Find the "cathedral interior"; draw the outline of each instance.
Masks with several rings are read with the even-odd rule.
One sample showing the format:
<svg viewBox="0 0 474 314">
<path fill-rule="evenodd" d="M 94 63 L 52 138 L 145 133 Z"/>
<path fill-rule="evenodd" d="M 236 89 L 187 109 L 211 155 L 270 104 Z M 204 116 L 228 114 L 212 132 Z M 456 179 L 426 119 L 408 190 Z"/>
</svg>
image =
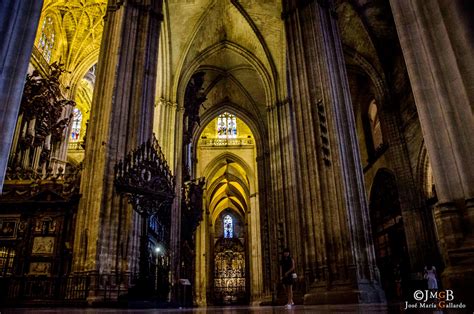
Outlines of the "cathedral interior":
<svg viewBox="0 0 474 314">
<path fill-rule="evenodd" d="M 11 305 L 40 304 L 111 305 L 149 299 L 157 306 L 262 305 L 285 304 L 285 294 L 280 282 L 279 261 L 284 248 L 289 248 L 295 261 L 297 277 L 293 286 L 296 304 L 383 304 L 413 300 L 413 291 L 427 289 L 423 274 L 425 265 L 436 266 L 440 290 L 453 290 L 457 301 L 468 303 L 474 292 L 474 77 L 474 3 L 465 0 L 8 0 L 0 4 L 0 303 Z"/>
</svg>

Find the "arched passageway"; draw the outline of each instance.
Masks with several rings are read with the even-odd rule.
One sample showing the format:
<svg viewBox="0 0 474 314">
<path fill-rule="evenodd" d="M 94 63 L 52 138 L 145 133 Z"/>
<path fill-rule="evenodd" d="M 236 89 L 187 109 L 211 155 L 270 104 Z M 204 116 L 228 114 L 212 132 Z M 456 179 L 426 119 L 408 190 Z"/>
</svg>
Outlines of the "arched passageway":
<svg viewBox="0 0 474 314">
<path fill-rule="evenodd" d="M 408 281 L 406 277 L 409 271 L 409 262 L 404 224 L 400 207 L 398 190 L 395 177 L 392 173 L 385 169 L 380 169 L 375 176 L 370 195 L 370 213 L 374 240 L 374 244 L 377 264 L 381 275 L 381 283 L 388 299 L 398 299 L 402 297 L 403 292 L 403 288 L 402 284 Z"/>
<path fill-rule="evenodd" d="M 248 302 L 261 292 L 262 283 L 259 206 L 256 192 L 258 185 L 255 138 L 247 124 L 238 116 L 226 111 L 220 113 L 203 128 L 196 146 L 196 176 L 205 178 L 204 209 L 205 214 L 196 234 L 196 286 L 195 291 L 198 304 L 240 304 Z"/>
</svg>

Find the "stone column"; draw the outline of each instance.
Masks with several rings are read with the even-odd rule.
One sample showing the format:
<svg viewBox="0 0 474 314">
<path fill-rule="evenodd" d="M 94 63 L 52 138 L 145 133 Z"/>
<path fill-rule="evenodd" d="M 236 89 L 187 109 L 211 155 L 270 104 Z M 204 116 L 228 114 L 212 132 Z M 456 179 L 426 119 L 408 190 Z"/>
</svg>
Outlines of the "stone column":
<svg viewBox="0 0 474 314">
<path fill-rule="evenodd" d="M 4 177 L 7 167 L 10 149 L 14 134 L 29 62 L 31 55 L 43 3 L 43 0 L 27 0 L 23 1 L 13 0 L 0 1 L 0 117 L 0 165 L 0 193 L 2 190 Z"/>
<path fill-rule="evenodd" d="M 175 160 L 174 168 L 175 174 L 175 198 L 173 202 L 170 231 L 171 268 L 172 302 L 178 302 L 178 294 L 181 264 L 181 219 L 182 213 L 181 211 L 184 194 L 182 189 L 183 185 L 182 166 L 183 144 L 183 132 L 170 132 L 170 136 L 173 136 L 172 140 L 175 145 L 174 150 L 173 160 Z M 170 122 L 174 122 L 174 130 L 183 130 L 183 123 L 184 107 L 178 105 L 175 111 L 170 107 L 168 111 L 168 117 L 174 112 L 176 118 Z"/>
<path fill-rule="evenodd" d="M 128 153 L 150 138 L 152 134 L 158 51 L 162 4 L 161 0 L 142 0 L 126 1 L 110 0 L 105 18 L 105 23 L 99 59 L 97 81 L 94 91 L 81 186 L 81 198 L 77 217 L 74 250 L 73 271 L 104 274 L 136 272 L 136 262 L 132 258 L 137 249 L 140 221 L 139 217 L 126 202 L 121 201 L 114 187 L 114 165 Z M 94 295 L 89 300 L 94 301 Z"/>
<path fill-rule="evenodd" d="M 203 219 L 197 228 L 195 237 L 196 249 L 196 273 L 194 285 L 195 297 L 195 301 L 198 306 L 204 306 L 208 305 L 207 294 L 209 277 L 211 273 L 209 270 L 210 251 L 211 253 L 210 244 L 210 228 L 211 224 L 207 204 L 204 207 Z M 207 191 L 205 191 L 204 197 L 207 197 Z"/>
<path fill-rule="evenodd" d="M 249 237 L 247 238 L 249 255 L 248 262 L 248 267 L 250 275 L 250 303 L 259 303 L 263 295 L 263 270 L 262 268 L 263 264 L 262 253 L 261 236 L 262 234 L 260 228 L 261 224 L 259 202 L 257 193 L 255 193 L 250 196 L 249 205 L 249 209 L 247 215 L 247 228 Z"/>
<path fill-rule="evenodd" d="M 307 248 L 308 270 L 314 279 L 305 298 L 305 304 L 338 303 L 376 303 L 385 302 L 385 296 L 378 283 L 378 272 L 376 268 L 361 164 L 349 88 L 341 44 L 332 1 L 305 1 L 287 0 L 285 4 L 284 16 L 286 28 L 291 92 L 298 143 L 296 148 L 299 152 L 301 172 L 300 186 L 304 191 L 302 208 L 305 213 L 305 222 L 301 236 L 305 239 L 313 236 L 314 246 Z"/>
<path fill-rule="evenodd" d="M 298 163 L 295 163 L 295 158 L 299 159 L 298 151 L 295 150 L 295 135 L 292 130 L 296 127 L 293 123 L 292 101 L 286 100 L 278 102 L 274 109 L 277 116 L 277 122 L 275 131 L 277 136 L 277 153 L 280 157 L 279 163 L 281 168 L 279 193 L 283 198 L 281 216 L 284 221 L 286 246 L 290 249 L 291 253 L 295 258 L 296 267 L 296 271 L 300 280 L 304 280 L 304 273 L 307 263 L 304 257 L 304 247 L 315 247 L 307 242 L 307 239 L 310 243 L 314 238 L 311 234 L 312 230 L 308 230 L 308 236 L 305 241 L 301 241 L 301 227 L 304 221 L 301 217 L 305 214 L 300 211 L 301 207 L 301 196 L 300 189 L 303 188 L 298 183 L 297 178 L 301 176 L 298 167 Z M 280 253 L 284 247 L 279 247 Z"/>
<path fill-rule="evenodd" d="M 258 178 L 258 189 L 260 204 L 264 206 L 260 206 L 261 236 L 262 255 L 263 265 L 263 280 L 264 298 L 270 300 L 273 292 L 273 285 L 278 281 L 277 266 L 274 261 L 278 260 L 276 254 L 276 238 L 274 226 L 275 225 L 274 216 L 270 214 L 272 205 L 269 199 L 269 194 L 272 194 L 272 190 L 267 188 L 272 185 L 269 176 L 270 171 L 269 158 L 269 154 L 266 147 L 262 147 L 258 152 L 258 156 L 256 158 Z"/>
<path fill-rule="evenodd" d="M 274 214 L 274 223 L 277 223 L 285 217 L 284 205 L 283 180 L 283 176 L 281 164 L 281 155 L 279 135 L 279 128 L 277 106 L 267 107 L 267 116 L 269 128 L 269 143 L 271 175 L 272 189 L 272 214 Z"/>
<path fill-rule="evenodd" d="M 474 64 L 472 60 L 473 40 L 468 28 L 468 22 L 465 15 L 469 15 L 468 7 L 463 13 L 460 7 L 466 1 L 430 0 L 425 1 L 391 0 L 390 2 L 414 97 L 434 177 L 438 202 L 434 213 L 441 252 L 447 267 L 443 274 L 444 288 L 451 289 L 459 288 L 459 293 L 473 289 L 474 277 L 474 268 L 471 257 L 474 253 L 474 164 L 471 159 L 474 154 L 474 130 L 472 78 L 474 74 Z"/>
<path fill-rule="evenodd" d="M 294 229 L 288 224 L 287 213 L 292 210 L 287 207 L 288 200 L 284 188 L 285 175 L 282 162 L 282 156 L 281 129 L 279 119 L 279 107 L 276 103 L 275 105 L 267 107 L 267 115 L 269 135 L 269 172 L 271 191 L 268 195 L 267 201 L 270 207 L 266 209 L 268 230 L 270 240 L 269 247 L 272 263 L 271 282 L 277 282 L 280 276 L 279 271 L 279 265 L 273 262 L 279 260 L 284 247 L 294 244 L 289 237 L 289 231 Z M 265 155 L 260 157 L 264 159 Z"/>
<path fill-rule="evenodd" d="M 180 275 L 181 219 L 182 183 L 182 132 L 175 132 L 183 129 L 183 121 L 184 107 L 163 98 L 160 98 L 156 105 L 155 112 L 155 120 L 159 122 L 154 124 L 154 131 L 170 166 L 170 168 L 174 170 L 176 183 L 175 192 L 175 198 L 172 203 L 170 234 L 170 247 L 172 296 L 171 299 L 177 302 Z M 202 293 L 198 284 L 200 278 L 196 277 L 195 285 L 199 300 L 202 300 Z M 204 294 L 204 303 L 205 301 L 205 292 Z"/>
<path fill-rule="evenodd" d="M 169 165 L 171 169 L 175 169 L 175 155 L 175 142 L 176 132 L 175 134 L 176 126 L 176 120 L 177 112 L 183 109 L 178 108 L 177 104 L 167 100 L 161 98 L 156 104 L 155 110 L 154 127 L 154 132 Z"/>
</svg>

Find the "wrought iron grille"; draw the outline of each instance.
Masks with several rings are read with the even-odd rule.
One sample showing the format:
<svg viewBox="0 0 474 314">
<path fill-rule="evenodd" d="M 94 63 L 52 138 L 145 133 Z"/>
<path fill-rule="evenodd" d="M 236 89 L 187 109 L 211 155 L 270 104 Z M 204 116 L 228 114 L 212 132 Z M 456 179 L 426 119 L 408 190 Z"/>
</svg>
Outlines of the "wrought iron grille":
<svg viewBox="0 0 474 314">
<path fill-rule="evenodd" d="M 115 184 L 118 192 L 127 194 L 130 202 L 133 206 L 135 210 L 141 214 L 152 215 L 165 204 L 170 204 L 174 196 L 174 192 L 175 180 L 165 159 L 165 157 L 154 135 L 153 138 L 142 144 L 138 148 L 127 154 L 123 161 L 119 161 L 115 167 Z"/>
<path fill-rule="evenodd" d="M 169 247 L 170 231 L 167 227 L 171 225 L 171 206 L 174 196 L 175 180 L 166 161 L 163 153 L 155 137 L 152 138 L 131 152 L 127 154 L 123 161 L 119 161 L 115 167 L 115 185 L 118 193 L 126 195 L 134 210 L 140 214 L 143 220 L 140 240 L 139 277 L 132 293 L 137 296 L 149 296 L 155 289 L 155 281 L 150 259 L 152 252 L 149 246 L 150 240 L 155 236 L 161 237 L 158 241 L 162 241 L 164 246 Z M 161 278 L 170 278 L 166 273 L 160 273 Z M 153 217 L 152 224 L 150 229 L 150 217 Z"/>
</svg>

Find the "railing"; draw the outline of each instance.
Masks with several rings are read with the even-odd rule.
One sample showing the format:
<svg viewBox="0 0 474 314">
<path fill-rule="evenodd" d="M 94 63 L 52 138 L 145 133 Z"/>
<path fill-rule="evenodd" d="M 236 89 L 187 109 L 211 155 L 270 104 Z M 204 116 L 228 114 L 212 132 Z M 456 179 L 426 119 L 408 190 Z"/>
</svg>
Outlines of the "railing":
<svg viewBox="0 0 474 314">
<path fill-rule="evenodd" d="M 90 281 L 90 276 L 80 276 L 78 277 L 42 278 L 40 277 L 14 277 L 0 278 L 5 283 L 1 286 L 5 287 L 6 291 L 1 294 L 9 301 L 15 301 L 19 300 L 23 301 L 34 300 L 85 300 L 89 291 Z"/>
<path fill-rule="evenodd" d="M 83 141 L 71 141 L 69 142 L 68 143 L 68 150 L 74 150 L 83 151 L 84 149 L 82 145 L 83 145 Z"/>
<path fill-rule="evenodd" d="M 75 275 L 66 277 L 33 277 L 29 276 L 19 277 L 0 277 L 0 303 L 18 304 L 32 302 L 41 302 L 70 303 L 85 302 L 90 292 L 92 292 L 104 302 L 116 302 L 121 295 L 127 294 L 129 289 L 135 280 L 133 275 Z M 153 276 L 150 280 L 154 280 Z"/>
<path fill-rule="evenodd" d="M 253 139 L 249 138 L 213 138 L 211 139 L 201 139 L 201 143 L 200 141 L 201 146 L 211 146 L 215 147 L 230 146 L 247 146 L 252 145 L 254 144 Z"/>
</svg>

